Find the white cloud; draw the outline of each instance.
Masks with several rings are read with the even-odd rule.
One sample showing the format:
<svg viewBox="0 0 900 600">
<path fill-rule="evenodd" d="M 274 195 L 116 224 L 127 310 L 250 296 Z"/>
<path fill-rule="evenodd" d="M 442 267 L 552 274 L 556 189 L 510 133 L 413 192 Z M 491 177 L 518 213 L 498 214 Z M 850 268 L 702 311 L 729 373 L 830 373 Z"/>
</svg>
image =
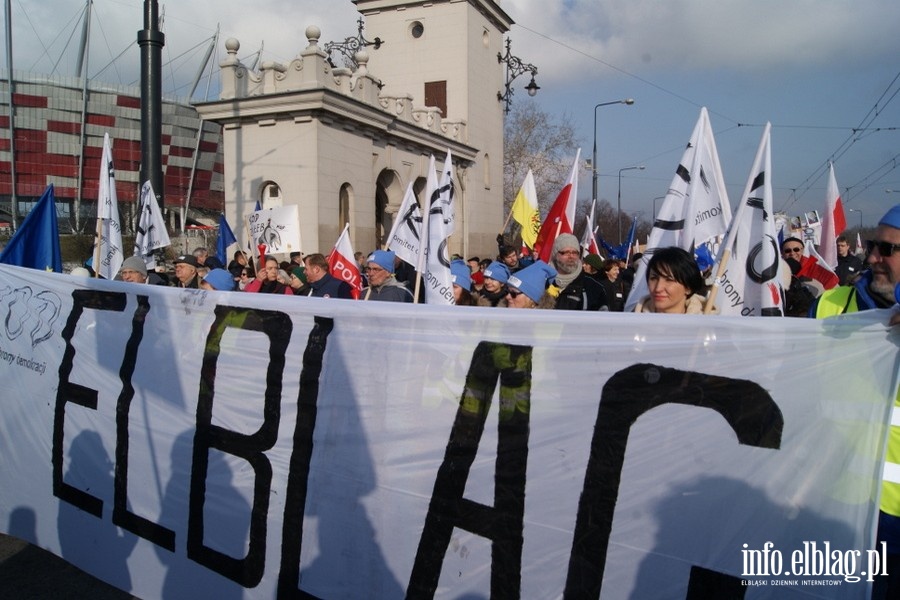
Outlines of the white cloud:
<svg viewBox="0 0 900 600">
<path fill-rule="evenodd" d="M 691 71 L 722 68 L 741 71 L 757 71 L 780 66 L 821 67 L 831 64 L 838 66 L 873 60 L 894 60 L 900 51 L 900 38 L 895 30 L 900 18 L 900 3 L 875 0 L 848 1 L 830 0 L 669 0 L 631 0 L 506 0 L 501 5 L 517 21 L 512 33 L 519 55 L 527 61 L 540 56 L 542 72 L 564 79 L 580 72 L 597 72 L 599 65 L 592 57 L 629 72 L 669 70 Z"/>
</svg>

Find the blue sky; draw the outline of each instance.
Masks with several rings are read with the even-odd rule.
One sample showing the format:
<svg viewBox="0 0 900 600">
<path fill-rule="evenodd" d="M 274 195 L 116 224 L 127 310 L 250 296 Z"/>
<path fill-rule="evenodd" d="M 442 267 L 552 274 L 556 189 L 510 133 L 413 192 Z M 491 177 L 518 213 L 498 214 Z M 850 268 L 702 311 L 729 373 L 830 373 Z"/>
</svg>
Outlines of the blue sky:
<svg viewBox="0 0 900 600">
<path fill-rule="evenodd" d="M 836 175 L 846 207 L 861 210 L 864 225 L 871 226 L 900 196 L 884 190 L 900 188 L 900 2 L 893 0 L 667 0 L 500 0 L 499 4 L 516 22 L 511 32 L 513 54 L 538 67 L 539 95 L 531 100 L 520 88 L 514 102 L 536 102 L 548 113 L 569 118 L 575 126 L 585 159 L 592 155 L 594 104 L 630 97 L 636 104 L 601 107 L 597 112 L 599 196 L 616 204 L 618 169 L 642 164 L 647 168 L 625 172 L 622 177 L 622 210 L 652 214 L 653 198 L 664 195 L 702 106 L 708 107 L 732 207 L 739 201 L 765 122 L 771 121 L 775 207 L 795 214 L 824 207 L 825 184 L 824 167 L 834 155 Z M 288 62 L 305 45 L 302 30 L 313 23 L 323 30 L 322 42 L 355 34 L 358 14 L 351 0 L 256 0 L 251 4 L 237 0 L 194 0 L 161 5 L 167 39 L 164 60 L 175 59 L 166 69 L 166 81 L 191 81 L 218 21 L 222 31 L 217 53 L 224 55 L 224 38 L 235 37 L 242 41 L 240 56 L 247 56 L 264 44 L 264 59 Z M 72 75 L 78 34 L 68 40 L 84 7 L 83 0 L 12 0 L 15 68 Z M 135 83 L 138 49 L 132 43 L 142 25 L 142 0 L 94 0 L 93 45 L 88 71 L 114 83 Z M 580 199 L 590 201 L 590 171 L 581 171 Z M 847 222 L 858 226 L 860 213 L 850 213 Z M 867 131 L 853 132 L 862 122 L 870 124 Z M 524 76 L 513 84 L 522 88 L 528 81 Z M 124 50 L 126 57 L 107 67 Z"/>
</svg>

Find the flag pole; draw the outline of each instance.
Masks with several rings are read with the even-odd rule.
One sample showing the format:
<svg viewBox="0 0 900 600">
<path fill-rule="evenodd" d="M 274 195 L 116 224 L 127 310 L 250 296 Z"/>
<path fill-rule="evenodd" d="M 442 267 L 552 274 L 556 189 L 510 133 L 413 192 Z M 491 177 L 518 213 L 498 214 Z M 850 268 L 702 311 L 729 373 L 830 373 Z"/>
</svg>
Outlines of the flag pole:
<svg viewBox="0 0 900 600">
<path fill-rule="evenodd" d="M 505 232 L 512 217 L 513 212 L 513 208 L 511 204 L 511 207 L 500 233 L 501 235 Z"/>
<path fill-rule="evenodd" d="M 96 237 L 96 241 L 93 254 L 92 269 L 94 278 L 99 278 L 99 271 L 98 267 L 100 258 L 100 248 L 102 237 L 101 235 L 102 221 L 98 213 L 95 235 Z M 98 199 L 98 207 L 99 205 L 99 197 Z"/>
<path fill-rule="evenodd" d="M 710 314 L 713 309 L 719 286 L 719 280 L 723 275 L 730 259 L 731 251 L 730 247 L 723 250 L 722 258 L 717 267 L 716 274 L 712 285 L 710 289 L 704 310 L 704 314 Z"/>
</svg>

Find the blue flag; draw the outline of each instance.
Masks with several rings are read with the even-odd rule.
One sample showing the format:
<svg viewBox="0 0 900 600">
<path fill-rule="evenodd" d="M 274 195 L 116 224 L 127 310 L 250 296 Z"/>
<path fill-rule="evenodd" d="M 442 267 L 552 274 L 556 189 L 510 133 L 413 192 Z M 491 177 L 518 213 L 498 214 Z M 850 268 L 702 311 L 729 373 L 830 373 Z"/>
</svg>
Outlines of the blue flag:
<svg viewBox="0 0 900 600">
<path fill-rule="evenodd" d="M 216 249 L 216 255 L 219 261 L 223 265 L 227 265 L 228 261 L 227 250 L 229 246 L 237 242 L 236 238 L 226 219 L 224 214 L 220 214 L 219 227 L 217 244 Z"/>
<path fill-rule="evenodd" d="M 634 242 L 636 223 L 636 219 L 634 219 L 625 240 L 622 244 L 614 247 L 601 238 L 600 239 L 600 244 L 608 254 L 608 257 L 616 259 L 627 260 L 629 255 L 630 250 Z"/>
<path fill-rule="evenodd" d="M 62 272 L 62 264 L 55 201 L 54 187 L 51 183 L 47 188 L 40 199 L 29 213 L 0 255 L 0 263 L 49 271 Z"/>
</svg>

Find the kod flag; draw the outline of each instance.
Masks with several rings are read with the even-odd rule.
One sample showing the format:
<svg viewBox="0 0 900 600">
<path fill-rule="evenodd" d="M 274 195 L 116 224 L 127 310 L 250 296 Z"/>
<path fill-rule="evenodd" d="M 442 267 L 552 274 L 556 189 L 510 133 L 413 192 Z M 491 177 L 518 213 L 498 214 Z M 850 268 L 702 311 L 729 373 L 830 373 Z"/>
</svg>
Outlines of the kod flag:
<svg viewBox="0 0 900 600">
<path fill-rule="evenodd" d="M 143 259 L 148 269 L 152 269 L 156 267 L 155 251 L 170 245 L 170 239 L 151 183 L 148 179 L 141 188 L 140 205 L 140 216 L 135 243 L 135 254 Z"/>
<path fill-rule="evenodd" d="M 418 263 L 421 245 L 422 216 L 418 202 L 413 191 L 412 182 L 407 187 L 400 209 L 395 217 L 388 239 L 387 249 L 394 251 L 399 258 L 415 268 Z"/>
<path fill-rule="evenodd" d="M 99 276 L 108 279 L 113 279 L 118 273 L 124 258 L 121 230 L 110 140 L 107 132 L 104 137 L 99 180 L 99 190 L 97 208 L 97 226 L 94 255 L 93 267 Z"/>
<path fill-rule="evenodd" d="M 352 290 L 351 292 L 353 299 L 358 299 L 362 286 L 362 278 L 354 257 L 354 252 L 349 237 L 349 224 L 347 224 L 327 259 L 329 264 L 330 274 L 336 278 L 345 281 L 350 284 Z"/>
<path fill-rule="evenodd" d="M 690 252 L 695 247 L 725 234 L 731 221 L 731 211 L 715 141 L 707 110 L 703 106 L 699 117 L 655 221 L 641 259 L 637 265 L 633 286 L 626 302 L 625 311 L 631 311 L 639 300 L 649 293 L 646 282 L 646 268 L 649 260 L 657 248 L 676 246 Z"/>
<path fill-rule="evenodd" d="M 429 206 L 425 220 L 427 226 L 423 228 L 424 248 L 424 270 L 422 270 L 422 284 L 425 289 L 425 300 L 427 304 L 453 305 L 454 301 L 449 255 L 447 247 L 449 236 L 453 229 L 454 217 L 454 194 L 453 171 L 450 151 L 448 150 L 439 184 L 434 169 L 430 167 L 426 187 L 426 195 Z"/>
<path fill-rule="evenodd" d="M 772 199 L 770 123 L 766 124 L 760 144 L 741 202 L 721 249 L 718 261 L 717 277 L 714 284 L 715 304 L 721 314 L 751 316 L 783 316 L 783 292 L 781 282 L 782 261 L 776 234 Z"/>
</svg>

